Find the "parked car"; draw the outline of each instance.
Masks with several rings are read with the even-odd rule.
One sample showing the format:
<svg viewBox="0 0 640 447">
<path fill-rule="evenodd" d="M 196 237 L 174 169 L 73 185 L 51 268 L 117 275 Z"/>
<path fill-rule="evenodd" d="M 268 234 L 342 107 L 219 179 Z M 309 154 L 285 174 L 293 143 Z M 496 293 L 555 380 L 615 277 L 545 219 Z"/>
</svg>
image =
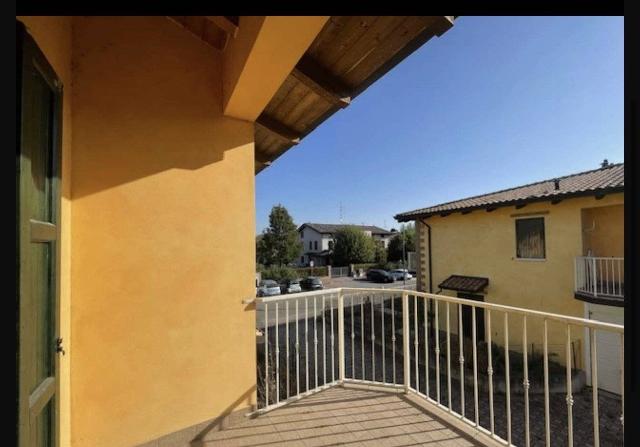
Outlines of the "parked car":
<svg viewBox="0 0 640 447">
<path fill-rule="evenodd" d="M 293 280 L 282 280 L 280 283 L 280 289 L 282 294 L 293 293 L 297 293 L 302 292 L 302 289 L 300 284 L 300 280 L 296 279 L 291 279 Z"/>
<path fill-rule="evenodd" d="M 366 274 L 367 280 L 374 282 L 390 283 L 394 282 L 394 278 L 392 274 L 391 274 L 385 270 L 379 269 L 369 269 Z"/>
<path fill-rule="evenodd" d="M 270 296 L 280 295 L 281 291 L 279 284 L 273 280 L 262 280 L 259 284 L 257 292 L 257 296 L 261 297 Z"/>
<path fill-rule="evenodd" d="M 394 278 L 396 280 L 401 280 L 406 279 L 404 280 L 409 280 L 413 278 L 413 275 L 406 269 L 395 269 L 390 271 L 390 273 Z"/>
<path fill-rule="evenodd" d="M 302 289 L 307 290 L 320 290 L 324 288 L 323 285 L 322 281 L 317 277 L 311 277 L 311 276 L 306 278 L 300 282 Z"/>
</svg>

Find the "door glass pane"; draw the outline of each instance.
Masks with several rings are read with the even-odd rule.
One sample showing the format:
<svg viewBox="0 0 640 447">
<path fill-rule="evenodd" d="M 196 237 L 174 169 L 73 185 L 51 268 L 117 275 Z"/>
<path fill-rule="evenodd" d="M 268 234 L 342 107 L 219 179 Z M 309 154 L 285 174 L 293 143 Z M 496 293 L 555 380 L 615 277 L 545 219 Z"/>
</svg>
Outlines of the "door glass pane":
<svg viewBox="0 0 640 447">
<path fill-rule="evenodd" d="M 54 98 L 49 86 L 39 73 L 35 71 L 34 75 L 33 89 L 29 94 L 30 104 L 28 104 L 29 122 L 25 124 L 34 131 L 25 133 L 26 154 L 30 157 L 32 178 L 33 184 L 31 201 L 32 213 L 32 218 L 43 221 L 52 221 L 52 184 L 53 168 L 52 164 L 53 112 Z"/>
<path fill-rule="evenodd" d="M 53 267 L 53 243 L 33 243 L 31 247 L 31 260 L 32 266 L 31 287 L 33 300 L 32 315 L 35 334 L 34 341 L 34 354 L 35 382 L 31 384 L 31 392 L 47 377 L 53 376 L 54 364 L 53 352 L 55 347 L 54 332 L 54 296 Z"/>
</svg>

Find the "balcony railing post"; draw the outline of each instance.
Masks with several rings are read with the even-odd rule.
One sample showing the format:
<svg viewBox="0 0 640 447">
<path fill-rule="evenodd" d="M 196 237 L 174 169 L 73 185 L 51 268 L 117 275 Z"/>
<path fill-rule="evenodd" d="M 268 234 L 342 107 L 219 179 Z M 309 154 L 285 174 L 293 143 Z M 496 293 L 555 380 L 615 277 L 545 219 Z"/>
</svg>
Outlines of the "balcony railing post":
<svg viewBox="0 0 640 447">
<path fill-rule="evenodd" d="M 596 259 L 592 257 L 591 259 L 592 269 L 592 280 L 594 297 L 597 297 L 597 286 L 596 267 Z"/>
<path fill-rule="evenodd" d="M 578 274 L 579 270 L 579 259 L 577 256 L 574 260 L 574 284 L 575 282 L 574 291 L 578 292 L 579 288 Z"/>
<path fill-rule="evenodd" d="M 341 288 L 338 294 L 338 346 L 339 368 L 339 379 L 340 383 L 343 383 L 345 378 L 345 351 L 344 328 L 344 296 Z"/>
<path fill-rule="evenodd" d="M 402 327 L 403 335 L 403 359 L 404 385 L 405 393 L 409 393 L 410 387 L 410 357 L 409 336 L 410 338 L 409 329 L 409 312 L 408 293 L 403 291 L 402 295 L 403 329 Z"/>
</svg>

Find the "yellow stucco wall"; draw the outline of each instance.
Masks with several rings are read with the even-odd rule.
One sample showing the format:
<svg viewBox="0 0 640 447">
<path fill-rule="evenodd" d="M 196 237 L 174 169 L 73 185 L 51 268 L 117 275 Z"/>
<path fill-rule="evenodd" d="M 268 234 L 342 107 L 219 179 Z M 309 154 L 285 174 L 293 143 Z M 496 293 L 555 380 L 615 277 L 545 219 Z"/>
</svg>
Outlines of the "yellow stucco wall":
<svg viewBox="0 0 640 447">
<path fill-rule="evenodd" d="M 70 318 L 71 296 L 70 292 L 71 209 L 71 162 L 72 140 L 72 72 L 71 65 L 72 43 L 72 19 L 68 17 L 32 17 L 18 16 L 17 19 L 23 22 L 53 68 L 63 84 L 62 154 L 61 205 L 61 214 L 60 218 L 61 234 L 60 245 L 61 253 L 60 292 L 60 335 L 63 339 L 66 355 L 60 357 L 60 384 L 58 404 L 59 412 L 59 438 L 61 446 L 69 445 L 70 401 L 70 373 L 71 355 Z"/>
<path fill-rule="evenodd" d="M 74 18 L 73 198 L 72 239 L 72 320 L 73 347 L 71 436 L 73 446 L 131 446 L 189 426 L 234 409 L 245 408 L 255 401 L 255 315 L 241 301 L 254 294 L 254 155 L 252 123 L 222 117 L 221 55 L 164 17 Z"/>
<path fill-rule="evenodd" d="M 589 248 L 593 256 L 602 257 L 624 257 L 624 205 L 613 205 L 611 206 L 603 206 L 592 208 L 588 208 L 582 211 L 583 233 L 583 254 L 587 254 Z"/>
<path fill-rule="evenodd" d="M 591 197 L 568 199 L 553 206 L 548 202 L 530 204 L 518 210 L 513 207 L 499 208 L 491 213 L 481 209 L 465 215 L 455 213 L 445 217 L 437 216 L 430 217 L 425 221 L 432 227 L 432 263 L 434 292 L 438 291 L 438 284 L 452 274 L 487 277 L 489 281 L 485 301 L 495 303 L 584 318 L 584 302 L 574 299 L 574 257 L 582 255 L 582 209 L 586 208 L 619 205 L 623 203 L 623 193 L 605 196 L 601 201 Z M 516 215 L 541 213 L 545 220 L 546 259 L 542 261 L 517 260 L 515 255 L 516 247 L 515 222 Z M 564 364 L 565 325 L 549 322 L 549 339 L 550 351 L 558 353 L 557 360 Z M 428 290 L 428 274 L 427 231 L 423 224 L 418 222 L 420 239 L 421 289 Z M 522 350 L 522 317 L 509 316 L 509 336 L 510 348 Z M 535 344 L 537 350 L 541 349 L 542 337 L 542 319 L 528 318 L 528 345 Z M 504 342 L 503 314 L 492 312 L 492 339 L 501 346 Z M 582 329 L 572 328 L 572 340 L 578 341 L 575 347 L 578 366 L 581 366 L 581 356 L 584 333 Z M 451 322 L 452 332 L 457 333 L 457 310 L 451 307 Z M 619 221 L 615 229 L 616 234 L 623 235 L 623 222 Z M 441 328 L 445 325 L 444 306 L 440 313 Z M 445 295 L 456 296 L 455 292 L 443 291 Z"/>
<path fill-rule="evenodd" d="M 62 210 L 61 332 L 67 353 L 61 365 L 60 416 L 60 446 L 133 446 L 255 404 L 256 366 L 254 309 L 241 303 L 255 293 L 254 123 L 223 116 L 223 65 L 232 61 L 164 17 L 17 17 L 22 19 L 64 83 Z M 268 58 L 271 64 L 296 64 L 313 34 L 306 28 L 302 39 Z M 271 72 L 269 78 L 257 77 L 245 87 L 260 90 L 263 82 L 277 90 L 277 75 Z M 290 32 L 311 20 L 319 32 L 323 18 L 292 20 Z M 258 34 L 269 41 L 280 38 L 277 29 Z M 254 100 L 249 96 L 238 103 L 242 107 Z M 281 69 L 281 83 L 289 72 Z"/>
</svg>

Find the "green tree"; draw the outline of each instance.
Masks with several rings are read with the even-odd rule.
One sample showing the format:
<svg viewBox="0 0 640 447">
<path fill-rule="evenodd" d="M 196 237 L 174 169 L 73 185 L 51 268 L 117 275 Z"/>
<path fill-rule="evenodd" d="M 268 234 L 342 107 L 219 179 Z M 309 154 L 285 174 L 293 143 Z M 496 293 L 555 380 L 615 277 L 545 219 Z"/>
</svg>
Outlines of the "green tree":
<svg viewBox="0 0 640 447">
<path fill-rule="evenodd" d="M 387 260 L 394 262 L 401 261 L 403 258 L 403 240 L 404 244 L 405 259 L 409 251 L 415 251 L 416 246 L 415 241 L 416 238 L 415 233 L 415 227 L 410 224 L 408 225 L 401 225 L 400 230 L 390 241 L 387 250 Z"/>
<path fill-rule="evenodd" d="M 281 205 L 277 205 L 272 208 L 269 218 L 269 226 L 256 240 L 256 254 L 257 262 L 266 266 L 275 265 L 281 266 L 289 264 L 299 256 L 302 252 L 302 245 L 300 241 L 296 226 L 286 208 Z"/>
<path fill-rule="evenodd" d="M 347 226 L 336 232 L 333 256 L 334 265 L 342 266 L 354 263 L 369 263 L 374 261 L 375 253 L 375 244 L 372 238 L 368 236 L 361 230 L 352 226 Z"/>
<path fill-rule="evenodd" d="M 380 266 L 385 266 L 387 262 L 387 251 L 382 243 L 376 243 L 375 246 L 374 262 Z"/>
</svg>

